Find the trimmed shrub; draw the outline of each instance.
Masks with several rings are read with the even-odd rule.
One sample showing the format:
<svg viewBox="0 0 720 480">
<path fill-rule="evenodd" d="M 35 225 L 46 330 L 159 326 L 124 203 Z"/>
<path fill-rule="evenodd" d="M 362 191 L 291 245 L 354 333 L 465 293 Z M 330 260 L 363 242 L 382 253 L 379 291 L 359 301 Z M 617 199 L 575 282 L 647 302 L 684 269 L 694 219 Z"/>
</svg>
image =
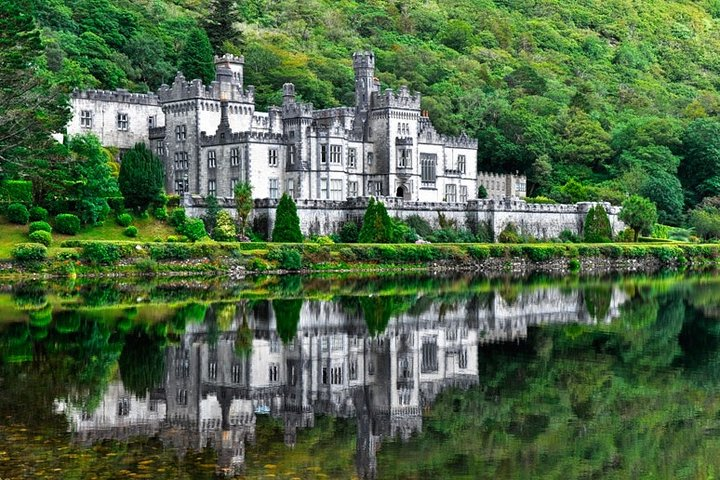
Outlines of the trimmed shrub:
<svg viewBox="0 0 720 480">
<path fill-rule="evenodd" d="M 276 212 L 276 218 L 272 233 L 272 242 L 286 242 L 299 243 L 303 241 L 303 236 L 300 229 L 300 223 L 295 203 L 293 199 L 284 192 L 279 202 Z"/>
<path fill-rule="evenodd" d="M 52 232 L 52 228 L 49 223 L 48 223 L 44 221 L 34 221 L 36 222 L 32 222 L 29 226 L 29 234 L 31 234 L 37 231 L 44 231 L 50 233 Z"/>
<path fill-rule="evenodd" d="M 612 228 L 606 211 L 603 206 L 597 205 L 589 210 L 584 221 L 583 233 L 585 242 L 592 243 L 607 243 L 611 241 L 612 235 Z"/>
<path fill-rule="evenodd" d="M 226 242 L 236 240 L 236 229 L 235 222 L 229 213 L 226 210 L 222 210 L 217 214 L 215 227 L 212 234 L 212 238 L 217 241 Z"/>
<path fill-rule="evenodd" d="M 29 240 L 34 243 L 39 243 L 44 245 L 47 247 L 51 246 L 52 240 L 51 234 L 47 231 L 42 230 L 38 230 L 29 234 Z"/>
<path fill-rule="evenodd" d="M 131 225 L 133 221 L 133 219 L 131 215 L 127 213 L 122 213 L 116 217 L 116 222 L 119 226 L 123 227 L 127 227 Z"/>
<path fill-rule="evenodd" d="M 152 216 L 157 219 L 163 221 L 167 220 L 168 216 L 168 213 L 166 207 L 162 206 L 163 207 L 158 207 L 154 208 L 152 212 Z"/>
<path fill-rule="evenodd" d="M 182 227 L 185 223 L 187 219 L 186 212 L 184 208 L 177 208 L 172 210 L 169 216 L 168 221 L 168 225 L 178 228 Z"/>
<path fill-rule="evenodd" d="M 10 222 L 16 224 L 24 225 L 28 223 L 29 219 L 29 212 L 26 206 L 22 204 L 18 203 L 14 203 L 9 205 L 7 209 L 7 217 Z"/>
<path fill-rule="evenodd" d="M 79 232 L 80 228 L 80 219 L 76 215 L 70 214 L 60 214 L 55 217 L 55 228 L 57 232 L 64 234 L 71 235 L 75 235 Z"/>
<path fill-rule="evenodd" d="M 477 260 L 484 260 L 490 257 L 490 248 L 486 246 L 482 246 L 470 245 L 467 249 L 471 257 Z"/>
<path fill-rule="evenodd" d="M 38 221 L 47 222 L 49 218 L 48 212 L 44 207 L 34 206 L 29 211 L 29 222 L 36 222 Z"/>
<path fill-rule="evenodd" d="M 498 243 L 520 243 L 520 237 L 517 231 L 517 228 L 514 223 L 508 223 L 501 232 L 498 237 Z"/>
<path fill-rule="evenodd" d="M 356 223 L 352 221 L 347 221 L 349 222 L 344 223 L 340 231 L 339 235 L 341 243 L 355 243 L 358 241 L 359 231 Z"/>
<path fill-rule="evenodd" d="M 47 258 L 47 248 L 45 245 L 38 243 L 19 243 L 13 248 L 12 253 L 13 258 L 21 262 L 40 261 Z"/>
<path fill-rule="evenodd" d="M 535 262 L 541 262 L 550 260 L 556 256 L 562 256 L 564 250 L 562 247 L 550 246 L 525 246 L 522 250 L 526 257 L 531 260 Z"/>
<path fill-rule="evenodd" d="M 389 216 L 383 203 L 371 197 L 366 211 L 364 217 L 358 240 L 361 243 L 389 243 L 393 242 L 393 223 Z"/>
<path fill-rule="evenodd" d="M 191 218 L 186 220 L 183 226 L 179 229 L 180 233 L 181 233 L 187 237 L 190 242 L 195 242 L 207 236 L 204 223 L 201 219 L 197 218 Z"/>
<path fill-rule="evenodd" d="M 138 233 L 138 231 L 137 227 L 133 226 L 128 226 L 128 227 L 124 229 L 123 234 L 124 235 L 128 237 L 133 238 L 137 237 Z"/>
<path fill-rule="evenodd" d="M 117 262 L 121 258 L 120 251 L 117 245 L 111 243 L 97 242 L 93 242 L 83 245 L 82 258 L 92 264 L 97 265 L 105 265 Z"/>
</svg>

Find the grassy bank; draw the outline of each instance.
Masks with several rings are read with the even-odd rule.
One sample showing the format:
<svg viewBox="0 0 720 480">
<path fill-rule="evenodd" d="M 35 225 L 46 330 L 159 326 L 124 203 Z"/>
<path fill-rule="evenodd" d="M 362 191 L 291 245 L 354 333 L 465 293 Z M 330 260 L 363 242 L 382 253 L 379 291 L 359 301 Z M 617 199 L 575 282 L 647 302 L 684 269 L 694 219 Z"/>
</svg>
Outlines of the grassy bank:
<svg viewBox="0 0 720 480">
<path fill-rule="evenodd" d="M 665 267 L 715 268 L 720 257 L 720 245 L 710 244 L 659 243 L 625 244 L 560 244 L 556 243 L 512 244 L 330 244 L 305 243 L 298 244 L 215 242 L 181 243 L 134 240 L 91 240 L 74 238 L 60 242 L 50 249 L 47 260 L 22 262 L 9 260 L 0 265 L 0 275 L 108 275 L 198 273 L 226 274 L 231 273 L 284 271 L 333 271 L 422 268 L 437 268 L 479 270 L 491 273 L 514 273 L 524 271 L 542 271 L 560 273 L 586 271 L 652 271 Z"/>
</svg>

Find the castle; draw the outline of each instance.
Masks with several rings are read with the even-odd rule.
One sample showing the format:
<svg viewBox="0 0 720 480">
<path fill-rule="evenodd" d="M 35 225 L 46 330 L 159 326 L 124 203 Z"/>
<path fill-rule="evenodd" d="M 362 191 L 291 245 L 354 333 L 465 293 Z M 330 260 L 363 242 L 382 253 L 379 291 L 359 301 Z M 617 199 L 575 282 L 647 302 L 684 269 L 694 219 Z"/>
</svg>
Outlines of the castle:
<svg viewBox="0 0 720 480">
<path fill-rule="evenodd" d="M 94 132 L 104 145 L 128 149 L 138 142 L 147 143 L 165 161 L 166 192 L 232 199 L 235 183 L 250 182 L 255 198 L 277 199 L 285 192 L 296 199 L 340 201 L 356 197 L 396 197 L 411 201 L 461 203 L 477 197 L 476 157 L 477 141 L 466 136 L 448 137 L 437 132 L 421 107 L 420 94 L 406 89 L 380 91 L 380 83 L 374 75 L 375 57 L 370 51 L 353 54 L 355 77 L 355 106 L 315 110 L 314 105 L 297 101 L 294 84 L 284 84 L 282 105 L 261 113 L 255 110 L 254 87 L 244 85 L 244 58 L 227 54 L 215 58 L 216 78 L 209 86 L 198 80 L 187 80 L 179 71 L 171 86 L 163 85 L 156 94 L 132 94 L 126 91 L 75 91 L 72 97 L 73 117 L 67 129 L 69 134 Z"/>
</svg>

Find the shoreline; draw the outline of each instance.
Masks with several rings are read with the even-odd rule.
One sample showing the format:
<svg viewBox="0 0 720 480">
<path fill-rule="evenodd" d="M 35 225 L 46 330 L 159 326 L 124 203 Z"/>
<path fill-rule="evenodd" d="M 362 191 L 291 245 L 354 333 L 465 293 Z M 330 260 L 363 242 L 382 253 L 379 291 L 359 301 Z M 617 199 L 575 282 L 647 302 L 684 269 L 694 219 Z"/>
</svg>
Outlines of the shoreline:
<svg viewBox="0 0 720 480">
<path fill-rule="evenodd" d="M 535 273 L 545 273 L 557 275 L 596 275 L 612 273 L 654 273 L 664 269 L 706 270 L 720 267 L 720 244 L 633 243 L 629 244 L 342 244 L 202 243 L 197 244 L 83 241 L 67 241 L 55 256 L 39 262 L 0 261 L 0 278 L 11 280 L 58 278 L 180 277 L 225 275 L 233 279 L 258 274 L 278 275 L 297 274 L 411 271 L 440 271 L 477 272 L 487 276 L 524 275 Z"/>
</svg>

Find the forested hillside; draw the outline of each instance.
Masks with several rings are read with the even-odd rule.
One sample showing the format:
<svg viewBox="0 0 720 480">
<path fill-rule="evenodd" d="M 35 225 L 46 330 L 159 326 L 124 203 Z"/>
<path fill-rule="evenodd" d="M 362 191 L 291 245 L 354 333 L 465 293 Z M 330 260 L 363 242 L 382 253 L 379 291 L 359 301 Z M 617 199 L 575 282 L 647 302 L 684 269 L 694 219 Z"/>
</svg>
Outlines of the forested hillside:
<svg viewBox="0 0 720 480">
<path fill-rule="evenodd" d="M 533 195 L 548 195 L 561 202 L 602 198 L 618 203 L 630 193 L 641 193 L 657 203 L 662 222 L 676 224 L 684 222 L 684 212 L 706 197 L 720 194 L 720 95 L 720 1 L 626 0 L 585 0 L 566 2 L 555 0 L 411 0 L 406 2 L 343 0 L 212 0 L 35 0 L 34 17 L 42 29 L 46 66 L 58 82 L 79 87 L 127 88 L 141 92 L 171 81 L 186 56 L 200 53 L 185 40 L 199 28 L 207 32 L 216 53 L 227 51 L 246 56 L 246 83 L 256 85 L 259 107 L 280 103 L 282 83 L 294 82 L 303 99 L 321 107 L 353 103 L 352 53 L 361 48 L 375 51 L 379 76 L 384 88 L 405 84 L 423 94 L 423 105 L 441 131 L 454 134 L 464 131 L 480 139 L 479 166 L 483 170 L 527 172 Z M 717 206 L 706 203 L 703 210 L 717 213 Z"/>
</svg>

